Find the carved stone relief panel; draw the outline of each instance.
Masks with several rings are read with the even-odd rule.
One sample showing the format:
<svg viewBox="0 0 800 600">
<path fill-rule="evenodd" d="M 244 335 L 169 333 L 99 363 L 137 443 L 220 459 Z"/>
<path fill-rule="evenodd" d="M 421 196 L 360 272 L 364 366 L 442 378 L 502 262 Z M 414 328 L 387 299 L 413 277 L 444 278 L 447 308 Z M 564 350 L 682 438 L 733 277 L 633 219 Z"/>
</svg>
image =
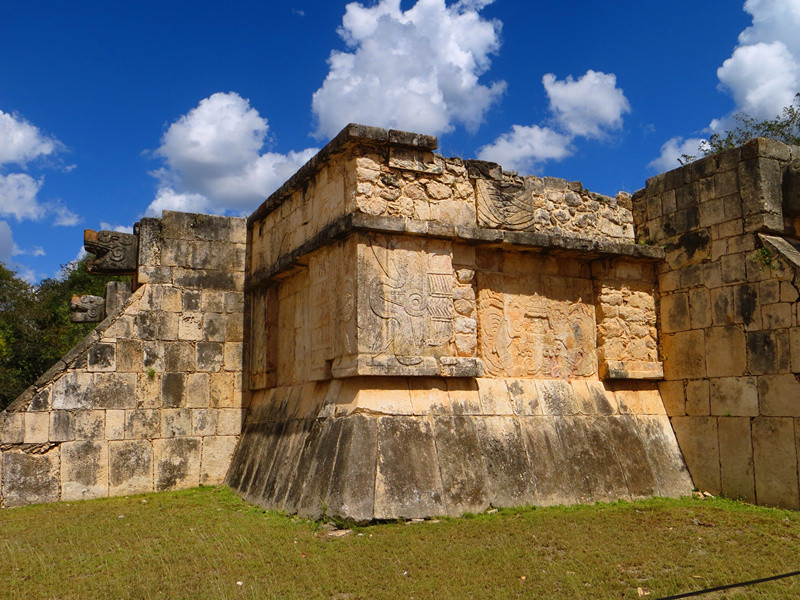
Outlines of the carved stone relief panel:
<svg viewBox="0 0 800 600">
<path fill-rule="evenodd" d="M 562 378 L 587 378 L 595 376 L 597 371 L 596 330 L 591 281 L 557 276 L 537 275 L 533 261 L 530 275 L 478 272 L 478 293 L 479 353 L 488 375 L 498 377 Z"/>
<path fill-rule="evenodd" d="M 450 242 L 440 240 L 381 236 L 362 237 L 358 248 L 357 316 L 357 355 L 340 356 L 333 364 L 333 376 L 367 375 L 476 376 L 482 372 L 476 357 L 458 357 L 455 348 L 455 328 L 454 291 L 457 281 L 452 262 L 452 247 Z"/>
</svg>

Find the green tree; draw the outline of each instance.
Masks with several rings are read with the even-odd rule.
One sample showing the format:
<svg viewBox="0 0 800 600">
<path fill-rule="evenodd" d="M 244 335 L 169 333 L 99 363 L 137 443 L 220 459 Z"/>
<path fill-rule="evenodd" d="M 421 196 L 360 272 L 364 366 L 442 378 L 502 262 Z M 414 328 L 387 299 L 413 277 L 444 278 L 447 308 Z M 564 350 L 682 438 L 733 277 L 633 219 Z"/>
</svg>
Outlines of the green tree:
<svg viewBox="0 0 800 600">
<path fill-rule="evenodd" d="M 765 137 L 793 145 L 800 145 L 800 93 L 798 93 L 791 104 L 783 108 L 782 113 L 773 119 L 757 120 L 747 114 L 739 113 L 733 116 L 738 126 L 727 132 L 713 134 L 708 141 L 699 148 L 700 155 L 683 155 L 680 160 L 681 164 L 686 164 L 698 158 L 715 154 L 741 145 L 751 139 L 758 137 Z"/>
<path fill-rule="evenodd" d="M 70 296 L 87 294 L 104 296 L 106 282 L 114 280 L 125 280 L 122 276 L 107 277 L 87 274 L 85 267 L 87 258 L 65 266 L 58 277 L 43 280 L 37 285 L 29 284 L 0 262 L 0 409 L 4 408 L 96 326 L 92 323 L 69 323 Z"/>
</svg>

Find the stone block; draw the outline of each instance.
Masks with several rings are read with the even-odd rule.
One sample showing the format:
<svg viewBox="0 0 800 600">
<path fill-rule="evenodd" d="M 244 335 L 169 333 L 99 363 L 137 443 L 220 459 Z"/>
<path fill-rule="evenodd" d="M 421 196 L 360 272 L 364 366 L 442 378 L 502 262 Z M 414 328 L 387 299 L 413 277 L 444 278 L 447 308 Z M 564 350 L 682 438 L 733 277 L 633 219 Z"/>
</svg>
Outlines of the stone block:
<svg viewBox="0 0 800 600">
<path fill-rule="evenodd" d="M 662 335 L 662 358 L 664 362 L 664 374 L 666 380 L 687 379 L 700 379 L 706 377 L 706 357 L 704 333 L 701 329 Z"/>
<path fill-rule="evenodd" d="M 47 443 L 49 440 L 49 426 L 50 418 L 48 413 L 38 412 L 26 412 L 24 422 L 25 429 L 24 436 L 24 443 L 29 444 L 36 444 Z"/>
<path fill-rule="evenodd" d="M 51 398 L 51 394 L 52 386 L 48 386 L 36 393 L 27 410 L 33 412 L 40 411 L 48 411 L 52 409 Z"/>
<path fill-rule="evenodd" d="M 759 415 L 758 406 L 758 393 L 756 377 L 724 377 L 710 380 L 710 406 L 712 415 L 721 416 L 755 416 Z"/>
<path fill-rule="evenodd" d="M 208 408 L 210 405 L 210 378 L 208 373 L 190 373 L 185 376 L 186 385 L 185 394 L 185 406 L 191 408 Z"/>
<path fill-rule="evenodd" d="M 489 507 L 486 473 L 482 458 L 482 452 L 475 427 L 473 417 L 462 417 L 438 416 L 433 419 L 435 444 L 442 482 L 446 514 L 457 517 L 465 512 L 481 512 Z"/>
<path fill-rule="evenodd" d="M 681 292 L 666 295 L 661 297 L 661 320 L 664 332 L 670 333 L 691 329 L 690 316 L 689 297 L 687 293 Z"/>
<path fill-rule="evenodd" d="M 709 384 L 708 380 L 705 379 L 701 380 L 691 380 L 686 382 L 686 414 L 692 416 L 707 416 L 711 415 L 711 410 Z"/>
<path fill-rule="evenodd" d="M 115 496 L 148 492 L 153 491 L 153 461 L 152 442 L 145 440 L 126 440 L 108 442 L 109 460 L 109 495 Z"/>
<path fill-rule="evenodd" d="M 57 410 L 50 413 L 50 441 L 55 442 L 60 442 L 71 441 L 75 439 L 76 431 L 74 412 L 63 410 Z"/>
<path fill-rule="evenodd" d="M 229 342 L 224 344 L 224 369 L 227 371 L 241 371 L 243 368 L 243 344 L 240 342 Z"/>
<path fill-rule="evenodd" d="M 745 373 L 747 354 L 745 340 L 745 334 L 740 327 L 732 325 L 725 327 L 712 327 L 705 330 L 705 338 L 706 363 L 708 377 L 719 377 L 740 375 Z"/>
<path fill-rule="evenodd" d="M 693 483 L 680 451 L 670 419 L 665 416 L 654 416 L 646 415 L 637 417 L 635 421 L 638 425 L 645 450 L 645 457 L 650 464 L 658 486 L 657 495 L 669 497 L 681 497 L 689 494 L 693 487 Z"/>
<path fill-rule="evenodd" d="M 712 417 L 676 417 L 671 420 L 679 446 L 695 485 L 698 489 L 714 494 L 719 494 L 721 490 L 719 448 L 718 440 L 717 419 Z"/>
<path fill-rule="evenodd" d="M 162 398 L 161 394 L 163 377 L 161 373 L 148 372 L 137 374 L 136 393 L 136 408 L 156 408 L 162 406 Z"/>
<path fill-rule="evenodd" d="M 412 408 L 412 414 L 417 415 L 446 414 L 451 412 L 449 404 L 446 381 L 442 378 L 414 377 L 416 378 L 408 378 L 408 386 Z"/>
<path fill-rule="evenodd" d="M 185 390 L 185 385 L 186 375 L 183 373 L 165 373 L 162 378 L 161 392 L 162 406 L 166 408 L 179 408 L 186 405 Z"/>
<path fill-rule="evenodd" d="M 753 331 L 747 333 L 746 341 L 747 347 L 747 371 L 753 375 L 758 375 L 776 373 L 781 371 L 779 362 L 783 351 L 779 344 L 779 339 L 775 332 L 767 331 Z"/>
<path fill-rule="evenodd" d="M 217 409 L 194 409 L 191 411 L 192 415 L 192 435 L 199 437 L 216 435 L 217 425 Z"/>
<path fill-rule="evenodd" d="M 231 409 L 218 409 L 217 416 L 217 435 L 241 435 L 244 418 L 244 410 L 237 408 Z"/>
<path fill-rule="evenodd" d="M 237 444 L 238 438 L 235 436 L 213 436 L 209 437 L 204 437 L 202 441 L 202 452 L 200 474 L 200 485 L 219 485 L 224 482 L 226 474 L 231 463 L 232 457 Z"/>
<path fill-rule="evenodd" d="M 518 506 L 526 503 L 537 493 L 530 461 L 522 438 L 518 421 L 515 417 L 502 416 L 475 417 L 475 425 L 479 444 L 481 448 L 487 477 L 488 501 L 495 506 Z"/>
<path fill-rule="evenodd" d="M 368 378 L 359 378 L 351 382 L 345 382 L 338 401 L 343 402 L 346 397 L 352 397 L 350 404 L 336 404 L 336 414 L 347 414 L 356 409 L 374 412 L 378 414 L 414 414 L 407 379 L 400 377 L 370 377 Z"/>
<path fill-rule="evenodd" d="M 126 410 L 108 410 L 106 413 L 105 426 L 106 424 L 104 439 L 109 440 L 120 440 L 125 438 L 125 432 Z"/>
<path fill-rule="evenodd" d="M 114 409 L 124 409 L 136 407 L 138 402 L 136 394 L 137 378 L 137 373 L 97 373 L 93 376 L 92 383 L 88 389 L 83 390 L 87 398 L 86 404 L 75 408 Z"/>
<path fill-rule="evenodd" d="M 223 344 L 216 342 L 197 342 L 197 371 L 217 372 L 222 370 L 224 362 Z"/>
<path fill-rule="evenodd" d="M 660 393 L 668 416 L 681 416 L 686 414 L 686 396 L 684 388 L 684 383 L 681 379 L 676 381 L 663 381 L 658 384 Z"/>
<path fill-rule="evenodd" d="M 182 438 L 178 439 L 158 439 L 153 441 L 153 445 L 155 472 L 155 491 L 162 491 L 176 489 L 183 489 L 196 486 L 200 483 L 201 443 L 201 438 Z"/>
<path fill-rule="evenodd" d="M 135 409 L 126 411 L 125 435 L 126 439 L 153 439 L 160 436 L 161 430 L 161 414 L 159 410 L 149 409 Z"/>
<path fill-rule="evenodd" d="M 375 483 L 377 464 L 378 430 L 378 418 L 361 415 L 353 415 L 341 419 L 342 423 L 338 441 L 335 462 L 330 472 L 327 494 L 327 505 L 329 514 L 338 515 L 349 518 L 357 522 L 365 522 L 381 516 L 375 510 Z"/>
<path fill-rule="evenodd" d="M 164 370 L 170 372 L 183 372 L 194 371 L 196 367 L 196 349 L 191 343 L 185 342 L 170 342 L 164 344 Z"/>
<path fill-rule="evenodd" d="M 537 380 L 536 384 L 542 401 L 543 413 L 548 416 L 562 416 L 579 414 L 579 409 L 575 398 L 574 391 L 568 381 L 554 380 Z"/>
<path fill-rule="evenodd" d="M 642 458 L 647 456 L 647 449 L 637 421 L 637 417 L 624 415 L 595 420 L 597 424 L 607 425 L 606 433 L 613 447 L 620 464 L 630 496 L 633 500 L 649 497 L 657 494 L 659 486 L 651 464 Z"/>
<path fill-rule="evenodd" d="M 67 372 L 54 382 L 52 394 L 52 403 L 53 409 L 67 409 L 88 408 L 94 403 L 93 396 L 91 392 L 93 377 L 90 373 L 74 372 Z"/>
<path fill-rule="evenodd" d="M 66 501 L 73 500 L 93 499 L 107 496 L 109 489 L 109 461 L 108 444 L 104 441 L 75 441 L 62 444 L 61 449 L 61 499 Z"/>
<path fill-rule="evenodd" d="M 800 417 L 800 382 L 797 375 L 791 374 L 783 374 L 779 375 L 767 375 L 758 377 L 758 390 L 760 414 L 764 416 Z"/>
<path fill-rule="evenodd" d="M 736 318 L 733 291 L 733 287 L 728 286 L 712 289 L 710 295 L 712 307 L 713 321 L 713 325 L 722 326 L 730 325 L 736 322 Z"/>
<path fill-rule="evenodd" d="M 234 375 L 231 373 L 219 372 L 221 373 L 212 373 L 209 375 L 210 395 L 210 406 L 217 408 L 231 408 L 235 406 L 234 383 Z"/>
<path fill-rule="evenodd" d="M 116 370 L 116 344 L 106 343 L 96 343 L 88 349 L 88 370 L 91 372 L 112 372 Z"/>
<path fill-rule="evenodd" d="M 580 502 L 613 501 L 630 498 L 622 466 L 616 454 L 608 432 L 606 419 L 598 419 L 579 417 L 562 417 L 554 420 L 556 430 L 568 453 L 567 472 Z"/>
<path fill-rule="evenodd" d="M 712 323 L 712 315 L 709 289 L 703 288 L 696 288 L 689 291 L 690 316 L 691 326 L 692 329 L 700 329 L 710 327 Z"/>
<path fill-rule="evenodd" d="M 535 488 L 535 504 L 545 506 L 575 504 L 584 494 L 584 484 L 572 478 L 569 464 L 571 453 L 561 440 L 556 429 L 553 417 L 522 417 L 518 419 L 521 434 L 530 461 Z"/>
<path fill-rule="evenodd" d="M 118 339 L 116 345 L 116 371 L 121 372 L 140 372 L 145 370 L 144 363 L 144 357 L 143 342 L 139 340 L 123 339 Z"/>
<path fill-rule="evenodd" d="M 161 437 L 166 438 L 184 437 L 191 435 L 192 428 L 191 409 L 183 408 L 165 408 L 161 410 Z"/>
<path fill-rule="evenodd" d="M 42 454 L 29 454 L 21 450 L 13 449 L 0 453 L 3 462 L 2 501 L 2 507 L 6 508 L 31 504 L 57 501 L 60 497 L 59 481 L 60 461 L 60 448 L 56 447 Z"/>
<path fill-rule="evenodd" d="M 449 404 L 454 415 L 478 415 L 482 413 L 482 410 L 478 388 L 476 380 L 471 378 L 447 378 L 446 383 L 448 392 Z"/>
<path fill-rule="evenodd" d="M 105 410 L 77 410 L 75 413 L 75 440 L 99 440 L 104 439 L 105 433 Z"/>
<path fill-rule="evenodd" d="M 543 415 L 543 410 L 539 389 L 534 380 L 528 379 L 507 379 L 507 386 L 510 400 L 515 414 L 519 416 L 524 416 Z"/>
<path fill-rule="evenodd" d="M 205 313 L 203 316 L 203 340 L 208 341 L 224 342 L 226 339 L 226 315 L 222 313 Z"/>
<path fill-rule="evenodd" d="M 505 378 L 478 378 L 477 381 L 480 401 L 482 408 L 482 414 L 487 415 L 513 415 L 514 411 L 509 394 L 509 392 Z"/>
<path fill-rule="evenodd" d="M 798 490 L 797 453 L 793 419 L 782 417 L 756 417 L 752 422 L 754 474 L 755 473 L 756 502 L 768 506 L 778 506 L 797 510 L 800 506 L 800 496 Z"/>
<path fill-rule="evenodd" d="M 198 341 L 204 339 L 203 320 L 203 314 L 199 312 L 185 312 L 180 315 L 178 326 L 178 339 L 182 341 Z"/>
<path fill-rule="evenodd" d="M 383 417 L 378 420 L 378 449 L 377 472 L 375 487 L 375 519 L 418 518 L 445 513 L 442 483 L 431 421 L 426 418 L 398 416 L 394 417 Z"/>
<path fill-rule="evenodd" d="M 729 498 L 739 498 L 752 504 L 756 501 L 755 495 L 753 465 L 753 451 L 750 419 L 741 417 L 720 418 L 718 422 L 722 494 Z"/>
</svg>

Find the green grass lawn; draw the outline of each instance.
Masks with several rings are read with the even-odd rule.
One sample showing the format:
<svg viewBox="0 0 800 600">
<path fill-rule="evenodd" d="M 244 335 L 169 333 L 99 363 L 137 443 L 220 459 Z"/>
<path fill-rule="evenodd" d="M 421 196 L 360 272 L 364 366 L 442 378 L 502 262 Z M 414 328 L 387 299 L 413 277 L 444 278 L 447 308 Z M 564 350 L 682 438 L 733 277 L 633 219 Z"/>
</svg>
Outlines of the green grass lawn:
<svg viewBox="0 0 800 600">
<path fill-rule="evenodd" d="M 651 598 L 767 576 L 800 569 L 800 512 L 765 509 L 722 499 L 655 500 L 590 506 L 508 510 L 472 517 L 413 523 L 390 523 L 358 528 L 345 535 L 315 523 L 263 511 L 246 504 L 226 488 L 202 488 L 186 491 L 90 501 L 31 506 L 0 511 L 0 599 L 168 598 L 172 599 L 283 598 L 364 599 L 567 598 L 572 599 Z M 800 576 L 699 598 L 800 598 Z"/>
</svg>

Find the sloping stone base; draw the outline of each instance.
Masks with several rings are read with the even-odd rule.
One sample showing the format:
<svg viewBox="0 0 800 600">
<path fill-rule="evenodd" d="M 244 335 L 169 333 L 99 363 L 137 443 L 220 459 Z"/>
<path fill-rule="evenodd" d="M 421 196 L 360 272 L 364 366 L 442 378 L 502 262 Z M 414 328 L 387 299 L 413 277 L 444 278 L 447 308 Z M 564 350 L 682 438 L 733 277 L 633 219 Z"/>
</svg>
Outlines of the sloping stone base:
<svg viewBox="0 0 800 600">
<path fill-rule="evenodd" d="M 256 394 L 245 429 L 228 474 L 228 483 L 248 500 L 263 507 L 316 518 L 326 515 L 359 521 L 425 517 L 483 511 L 490 506 L 553 505 L 688 494 L 693 487 L 655 385 L 643 383 L 607 388 L 599 381 L 574 381 L 498 379 L 426 380 L 419 378 L 357 378 L 346 380 L 272 389 Z"/>
</svg>

